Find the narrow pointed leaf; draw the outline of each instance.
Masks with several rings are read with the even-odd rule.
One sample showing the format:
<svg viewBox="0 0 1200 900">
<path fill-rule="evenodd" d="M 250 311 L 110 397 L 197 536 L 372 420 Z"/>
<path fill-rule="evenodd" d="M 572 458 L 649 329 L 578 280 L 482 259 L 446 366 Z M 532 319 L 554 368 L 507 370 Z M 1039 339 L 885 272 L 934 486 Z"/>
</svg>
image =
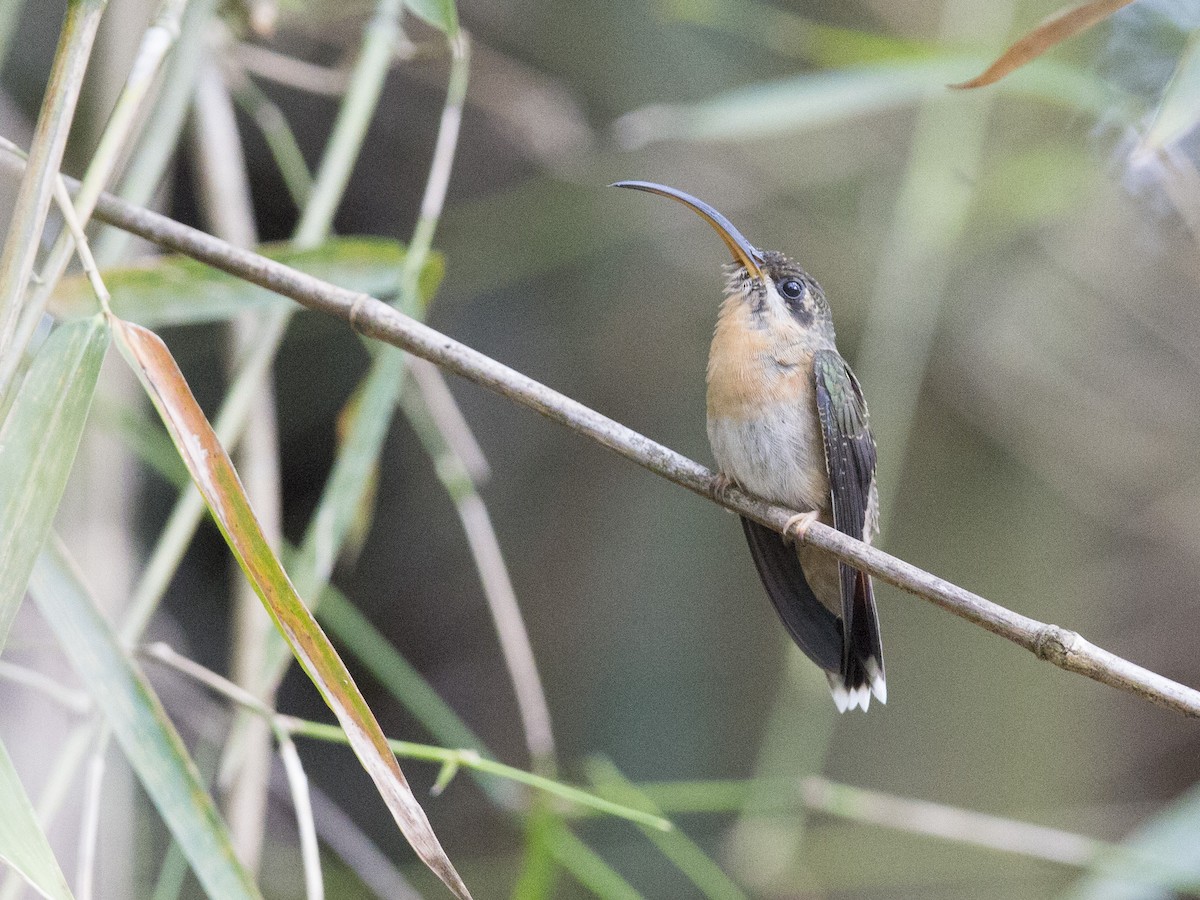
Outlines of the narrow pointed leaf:
<svg viewBox="0 0 1200 900">
<path fill-rule="evenodd" d="M 1095 0 L 1063 9 L 1049 17 L 1002 53 L 1000 57 L 977 77 L 950 86 L 959 89 L 971 89 L 995 83 L 1017 69 L 1027 64 L 1062 42 L 1088 29 L 1133 1 L 1131 0 Z"/>
<path fill-rule="evenodd" d="M 445 33 L 449 38 L 456 35 L 459 27 L 457 12 L 454 0 L 405 0 L 405 4 L 416 16 Z"/>
<path fill-rule="evenodd" d="M 117 316 L 151 328 L 227 320 L 244 311 L 274 305 L 293 305 L 291 300 L 183 256 L 167 254 L 136 265 L 104 270 L 104 280 L 113 296 L 112 309 Z M 404 258 L 404 245 L 381 237 L 334 238 L 310 250 L 297 250 L 290 244 L 268 244 L 258 249 L 263 255 L 350 290 L 359 290 L 375 296 L 386 296 L 397 291 Z M 96 312 L 96 299 L 83 275 L 63 280 L 52 297 L 50 310 L 58 318 L 69 318 Z M 422 273 L 422 285 L 440 278 L 443 263 L 440 256 L 432 253 Z"/>
<path fill-rule="evenodd" d="M 1147 820 L 1123 841 L 1119 851 L 1098 855 L 1090 872 L 1075 883 L 1062 896 L 1064 900 L 1169 900 L 1184 893 L 1194 896 L 1200 883 L 1200 858 L 1196 853 L 1196 838 L 1200 831 L 1200 784 L 1196 784 Z"/>
<path fill-rule="evenodd" d="M 624 147 L 635 148 L 662 140 L 685 140 L 698 142 L 747 141 L 770 136 L 829 127 L 866 115 L 897 108 L 933 97 L 951 98 L 944 85 L 966 68 L 980 64 L 978 56 L 946 53 L 922 58 L 894 60 L 789 77 L 749 85 L 692 104 L 648 106 L 624 115 L 614 125 L 615 137 Z M 1051 61 L 1041 61 L 1005 86 L 1015 92 L 1074 109 L 1113 112 L 1113 92 L 1077 70 Z"/>
<path fill-rule="evenodd" d="M 0 811 L 0 860 L 17 872 L 40 894 L 50 900 L 71 900 L 72 894 L 4 745 L 0 740 Z"/>
<path fill-rule="evenodd" d="M 407 353 L 390 346 L 372 347 L 373 355 L 371 369 L 355 391 L 354 411 L 334 464 L 300 545 L 288 563 L 298 590 L 316 607 L 330 576 L 369 500 L 370 489 L 376 475 L 381 452 L 407 376 Z M 416 297 L 403 304 L 402 312 L 420 319 L 440 283 L 441 267 L 432 268 L 426 263 Z M 278 639 L 271 639 L 264 651 L 263 684 L 275 685 L 283 675 L 288 659 L 286 649 Z"/>
<path fill-rule="evenodd" d="M 46 539 L 73 464 L 110 335 L 102 318 L 93 317 L 57 328 L 40 349 L 29 370 L 6 420 L 0 427 L 0 649 L 4 645 L 37 556 Z"/>
<path fill-rule="evenodd" d="M 645 834 L 703 896 L 712 900 L 748 900 L 748 895 L 693 841 L 680 829 L 664 831 L 642 826 Z M 608 760 L 594 759 L 588 764 L 588 774 L 600 793 L 617 802 L 657 815 L 662 812 Z"/>
<path fill-rule="evenodd" d="M 227 831 L 184 744 L 143 673 L 129 657 L 59 545 L 52 540 L 38 559 L 31 582 L 32 596 L 82 682 L 91 693 L 127 759 L 209 896 L 239 900 L 257 900 L 261 897 L 253 881 L 237 859 Z"/>
<path fill-rule="evenodd" d="M 119 348 L 143 384 L 232 552 L 296 657 L 343 727 L 353 748 L 416 853 L 459 898 L 470 898 L 469 892 L 446 855 L 398 765 L 379 726 L 346 667 L 294 589 L 285 571 L 264 537 L 229 458 L 203 414 L 165 344 L 149 330 L 114 318 L 112 324 Z"/>
</svg>

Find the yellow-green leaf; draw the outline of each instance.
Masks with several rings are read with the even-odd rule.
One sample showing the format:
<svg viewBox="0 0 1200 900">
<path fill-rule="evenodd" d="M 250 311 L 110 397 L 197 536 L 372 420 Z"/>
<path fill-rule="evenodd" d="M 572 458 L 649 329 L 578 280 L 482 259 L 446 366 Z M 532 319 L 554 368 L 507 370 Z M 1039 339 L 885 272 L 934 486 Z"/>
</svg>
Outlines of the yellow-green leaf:
<svg viewBox="0 0 1200 900">
<path fill-rule="evenodd" d="M 405 5 L 417 16 L 429 24 L 444 32 L 447 36 L 452 37 L 457 33 L 459 27 L 456 7 L 453 0 L 405 0 Z"/>
<path fill-rule="evenodd" d="M 460 899 L 471 896 L 445 853 L 399 767 L 380 728 L 348 670 L 296 592 L 283 567 L 265 539 L 230 460 L 200 408 L 164 342 L 145 328 L 113 318 L 112 325 L 119 347 L 147 391 L 231 550 L 298 660 L 336 716 L 358 758 L 374 782 L 399 827 L 422 860 Z"/>
<path fill-rule="evenodd" d="M 226 829 L 183 742 L 144 675 L 127 654 L 58 543 L 51 540 L 37 561 L 31 582 L 32 596 L 78 675 L 95 700 L 129 762 L 209 896 L 239 900 L 261 900 L 256 885 L 237 859 Z"/>
<path fill-rule="evenodd" d="M 0 811 L 0 860 L 17 872 L 44 897 L 54 900 L 71 900 L 72 894 L 48 842 L 43 832 L 4 744 L 0 740 Z"/>
<path fill-rule="evenodd" d="M 1093 0 L 1088 2 L 1061 10 L 1049 17 L 1011 46 L 981 74 L 967 81 L 950 85 L 958 89 L 970 89 L 992 84 L 1066 40 L 1097 24 L 1133 0 Z"/>
<path fill-rule="evenodd" d="M 244 311 L 276 304 L 291 305 L 293 301 L 185 257 L 169 254 L 130 266 L 104 270 L 104 280 L 112 295 L 111 307 L 117 316 L 152 328 L 226 320 Z M 297 250 L 290 244 L 268 244 L 258 249 L 263 255 L 340 286 L 380 297 L 397 291 L 404 258 L 403 244 L 382 237 L 334 238 L 310 250 Z M 96 301 L 84 275 L 64 279 L 52 296 L 50 310 L 57 318 L 70 318 L 96 312 Z M 441 278 L 443 262 L 439 255 L 431 254 L 422 273 L 422 287 Z"/>
<path fill-rule="evenodd" d="M 93 317 L 57 328 L 40 349 L 0 430 L 0 649 L 4 644 L 10 627 L 21 602 L 35 560 L 46 539 L 73 463 L 109 340 L 107 324 L 100 317 Z"/>
</svg>

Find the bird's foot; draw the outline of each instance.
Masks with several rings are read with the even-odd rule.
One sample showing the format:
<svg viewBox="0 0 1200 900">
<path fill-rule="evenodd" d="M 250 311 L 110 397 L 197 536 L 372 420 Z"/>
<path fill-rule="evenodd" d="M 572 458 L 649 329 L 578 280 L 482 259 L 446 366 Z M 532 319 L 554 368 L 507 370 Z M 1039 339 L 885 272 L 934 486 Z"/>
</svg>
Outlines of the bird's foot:
<svg viewBox="0 0 1200 900">
<path fill-rule="evenodd" d="M 785 524 L 783 531 L 784 540 L 789 540 L 797 544 L 803 542 L 808 529 L 820 517 L 815 510 L 792 516 Z"/>
<path fill-rule="evenodd" d="M 734 485 L 734 480 L 722 472 L 718 472 L 711 483 L 710 490 L 710 494 L 715 501 L 722 503 L 726 502 L 728 489 Z"/>
</svg>

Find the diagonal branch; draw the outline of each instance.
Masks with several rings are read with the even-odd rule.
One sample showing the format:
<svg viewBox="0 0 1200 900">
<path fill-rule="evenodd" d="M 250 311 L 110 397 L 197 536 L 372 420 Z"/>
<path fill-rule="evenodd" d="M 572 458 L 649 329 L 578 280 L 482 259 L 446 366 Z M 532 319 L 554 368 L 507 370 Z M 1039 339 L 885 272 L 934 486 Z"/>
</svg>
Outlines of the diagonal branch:
<svg viewBox="0 0 1200 900">
<path fill-rule="evenodd" d="M 701 465 L 550 388 L 414 320 L 374 297 L 335 286 L 105 194 L 96 206 L 96 217 L 145 239 L 293 299 L 308 308 L 341 318 L 358 332 L 406 350 L 526 406 L 586 436 L 663 477 L 711 500 L 716 496 L 714 475 Z M 1023 616 L 818 522 L 811 525 L 801 539 L 906 591 L 931 602 L 1025 648 L 1055 665 L 1139 696 L 1190 717 L 1200 717 L 1200 693 L 1106 651 L 1072 631 Z M 730 488 L 714 501 L 781 533 L 794 512 Z M 4 161 L 19 167 L 22 162 L 9 154 Z"/>
</svg>

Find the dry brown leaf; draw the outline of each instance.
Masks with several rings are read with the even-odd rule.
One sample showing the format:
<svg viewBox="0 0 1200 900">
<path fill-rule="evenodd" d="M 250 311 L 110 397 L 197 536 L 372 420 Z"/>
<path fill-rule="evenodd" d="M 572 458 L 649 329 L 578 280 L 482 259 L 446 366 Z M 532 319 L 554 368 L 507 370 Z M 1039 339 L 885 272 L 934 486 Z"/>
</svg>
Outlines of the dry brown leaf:
<svg viewBox="0 0 1200 900">
<path fill-rule="evenodd" d="M 1094 0 L 1056 12 L 1011 46 L 987 69 L 976 78 L 948 86 L 957 89 L 976 88 L 992 84 L 1035 59 L 1058 44 L 1088 29 L 1134 0 Z"/>
<path fill-rule="evenodd" d="M 166 345 L 149 329 L 109 316 L 115 339 L 160 415 L 232 552 L 300 663 L 337 718 L 354 751 L 416 853 L 460 900 L 470 900 L 470 893 L 447 856 L 401 770 L 375 718 L 340 657 L 295 590 L 278 559 L 263 536 L 233 465 L 197 402 Z"/>
</svg>

